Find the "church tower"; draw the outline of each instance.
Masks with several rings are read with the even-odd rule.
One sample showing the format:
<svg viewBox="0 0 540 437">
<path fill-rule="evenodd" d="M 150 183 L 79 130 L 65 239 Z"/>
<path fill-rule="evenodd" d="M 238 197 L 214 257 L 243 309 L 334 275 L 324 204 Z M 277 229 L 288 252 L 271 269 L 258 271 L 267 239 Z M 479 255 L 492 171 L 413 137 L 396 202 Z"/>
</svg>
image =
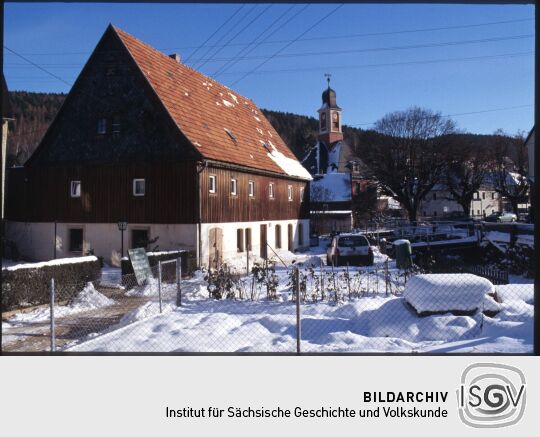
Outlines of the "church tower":
<svg viewBox="0 0 540 437">
<path fill-rule="evenodd" d="M 328 149 L 331 149 L 333 144 L 338 141 L 342 141 L 343 137 L 341 121 L 341 115 L 342 109 L 336 104 L 336 92 L 330 88 L 330 75 L 326 74 L 328 85 L 327 89 L 322 94 L 322 107 L 318 110 L 319 116 L 319 133 L 318 137 L 319 141 L 324 143 Z"/>
</svg>

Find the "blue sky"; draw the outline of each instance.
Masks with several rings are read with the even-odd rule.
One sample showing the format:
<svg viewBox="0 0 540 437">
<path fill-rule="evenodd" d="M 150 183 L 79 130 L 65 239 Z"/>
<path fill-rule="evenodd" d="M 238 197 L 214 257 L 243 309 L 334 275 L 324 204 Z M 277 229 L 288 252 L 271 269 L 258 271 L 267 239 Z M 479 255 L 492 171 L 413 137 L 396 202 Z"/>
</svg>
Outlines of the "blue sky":
<svg viewBox="0 0 540 437">
<path fill-rule="evenodd" d="M 178 52 L 187 63 L 254 100 L 260 107 L 315 116 L 325 84 L 324 73 L 332 73 L 332 87 L 336 90 L 345 123 L 365 128 L 389 112 L 416 105 L 454 116 L 459 128 L 474 133 L 490 133 L 499 127 L 512 134 L 520 130 L 529 132 L 534 120 L 534 5 L 344 5 L 304 35 L 305 31 L 335 8 L 335 4 L 309 5 L 253 5 L 223 4 L 110 4 L 6 3 L 4 14 L 4 44 L 69 83 L 74 81 L 108 24 L 112 23 L 166 53 Z M 13 90 L 68 92 L 68 85 L 33 66 L 4 49 L 4 70 L 8 87 Z M 229 45 L 221 48 L 203 47 L 190 58 L 190 54 L 198 47 L 236 11 L 235 16 L 207 44 Z M 223 74 L 215 75 L 231 59 L 235 62 Z M 265 64 L 248 76 L 242 77 L 266 60 Z M 246 45 L 266 39 L 263 44 Z"/>
</svg>

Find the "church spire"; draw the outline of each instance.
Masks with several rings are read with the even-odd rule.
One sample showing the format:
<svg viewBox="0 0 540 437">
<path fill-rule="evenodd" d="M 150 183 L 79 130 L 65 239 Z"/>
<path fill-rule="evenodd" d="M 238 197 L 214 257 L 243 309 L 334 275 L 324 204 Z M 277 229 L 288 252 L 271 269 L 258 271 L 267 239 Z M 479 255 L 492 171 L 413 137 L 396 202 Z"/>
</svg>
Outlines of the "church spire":
<svg viewBox="0 0 540 437">
<path fill-rule="evenodd" d="M 325 143 L 327 147 L 329 147 L 336 142 L 343 140 L 343 136 L 341 122 L 341 108 L 337 105 L 336 98 L 336 93 L 330 86 L 331 74 L 327 73 L 325 75 L 327 82 L 327 89 L 322 92 L 322 107 L 318 110 L 319 114 L 319 141 Z"/>
</svg>

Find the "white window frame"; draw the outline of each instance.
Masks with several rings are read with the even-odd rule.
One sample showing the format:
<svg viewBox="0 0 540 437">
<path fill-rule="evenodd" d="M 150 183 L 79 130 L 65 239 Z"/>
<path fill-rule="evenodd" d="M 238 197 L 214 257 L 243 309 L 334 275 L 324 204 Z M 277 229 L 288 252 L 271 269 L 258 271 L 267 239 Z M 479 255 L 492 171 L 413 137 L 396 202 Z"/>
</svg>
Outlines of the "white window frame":
<svg viewBox="0 0 540 437">
<path fill-rule="evenodd" d="M 230 182 L 231 182 L 230 190 L 230 194 L 233 196 L 239 195 L 238 194 L 238 180 L 235 178 L 231 178 Z"/>
<path fill-rule="evenodd" d="M 292 185 L 288 185 L 287 188 L 288 197 L 288 201 L 293 201 L 293 187 Z"/>
<path fill-rule="evenodd" d="M 301 204 L 303 201 L 304 203 L 304 189 L 305 191 L 304 187 L 301 187 L 299 191 L 300 199 Z"/>
<path fill-rule="evenodd" d="M 81 197 L 81 193 L 82 185 L 80 180 L 71 180 L 70 183 L 70 197 L 74 198 L 78 198 Z M 78 190 L 75 190 L 75 193 L 74 190 L 74 184 L 77 184 L 78 188 Z"/>
<path fill-rule="evenodd" d="M 106 118 L 101 118 L 98 120 L 97 129 L 97 133 L 100 134 L 106 134 L 107 130 L 107 122 Z"/>
<path fill-rule="evenodd" d="M 248 196 L 250 197 L 254 197 L 255 191 L 255 184 L 253 180 L 249 180 L 248 183 Z"/>
<path fill-rule="evenodd" d="M 133 196 L 140 197 L 146 196 L 145 195 L 145 179 L 143 178 L 136 178 L 134 179 L 133 180 L 133 187 L 132 185 L 133 191 Z M 136 191 L 137 184 L 138 182 L 142 182 L 143 184 L 143 192 L 141 193 Z"/>
<path fill-rule="evenodd" d="M 275 198 L 274 185 L 274 183 L 269 183 L 268 188 L 268 195 L 271 199 Z"/>
<path fill-rule="evenodd" d="M 216 193 L 216 186 L 217 182 L 216 175 L 209 175 L 209 193 Z"/>
</svg>

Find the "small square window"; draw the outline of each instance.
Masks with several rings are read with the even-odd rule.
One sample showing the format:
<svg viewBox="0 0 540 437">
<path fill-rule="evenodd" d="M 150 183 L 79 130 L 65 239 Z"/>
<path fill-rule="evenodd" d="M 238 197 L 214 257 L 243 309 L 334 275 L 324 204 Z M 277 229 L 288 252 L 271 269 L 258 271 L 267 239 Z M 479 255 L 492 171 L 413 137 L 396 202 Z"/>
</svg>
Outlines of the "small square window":
<svg viewBox="0 0 540 437">
<path fill-rule="evenodd" d="M 293 200 L 293 187 L 290 185 L 288 185 L 288 200 L 291 201 Z"/>
<path fill-rule="evenodd" d="M 133 195 L 136 196 L 144 196 L 145 194 L 145 179 L 133 179 Z"/>
<path fill-rule="evenodd" d="M 249 181 L 248 184 L 248 193 L 249 197 L 254 197 L 254 181 Z"/>
<path fill-rule="evenodd" d="M 71 252 L 82 252 L 83 248 L 83 229 L 81 228 L 74 228 L 69 230 L 69 248 Z"/>
<path fill-rule="evenodd" d="M 237 179 L 233 178 L 231 180 L 230 190 L 231 188 L 231 195 L 237 195 Z"/>
<path fill-rule="evenodd" d="M 209 192 L 212 193 L 216 193 L 216 176 L 214 175 L 210 175 L 209 178 Z"/>
<path fill-rule="evenodd" d="M 268 187 L 268 192 L 269 198 L 274 198 L 274 184 L 272 183 L 270 183 Z"/>
<path fill-rule="evenodd" d="M 98 120 L 97 129 L 97 133 L 100 134 L 105 134 L 106 132 L 107 126 L 106 119 L 104 118 Z"/>
<path fill-rule="evenodd" d="M 70 189 L 70 193 L 71 197 L 76 198 L 81 196 L 81 181 L 71 181 Z"/>
</svg>

